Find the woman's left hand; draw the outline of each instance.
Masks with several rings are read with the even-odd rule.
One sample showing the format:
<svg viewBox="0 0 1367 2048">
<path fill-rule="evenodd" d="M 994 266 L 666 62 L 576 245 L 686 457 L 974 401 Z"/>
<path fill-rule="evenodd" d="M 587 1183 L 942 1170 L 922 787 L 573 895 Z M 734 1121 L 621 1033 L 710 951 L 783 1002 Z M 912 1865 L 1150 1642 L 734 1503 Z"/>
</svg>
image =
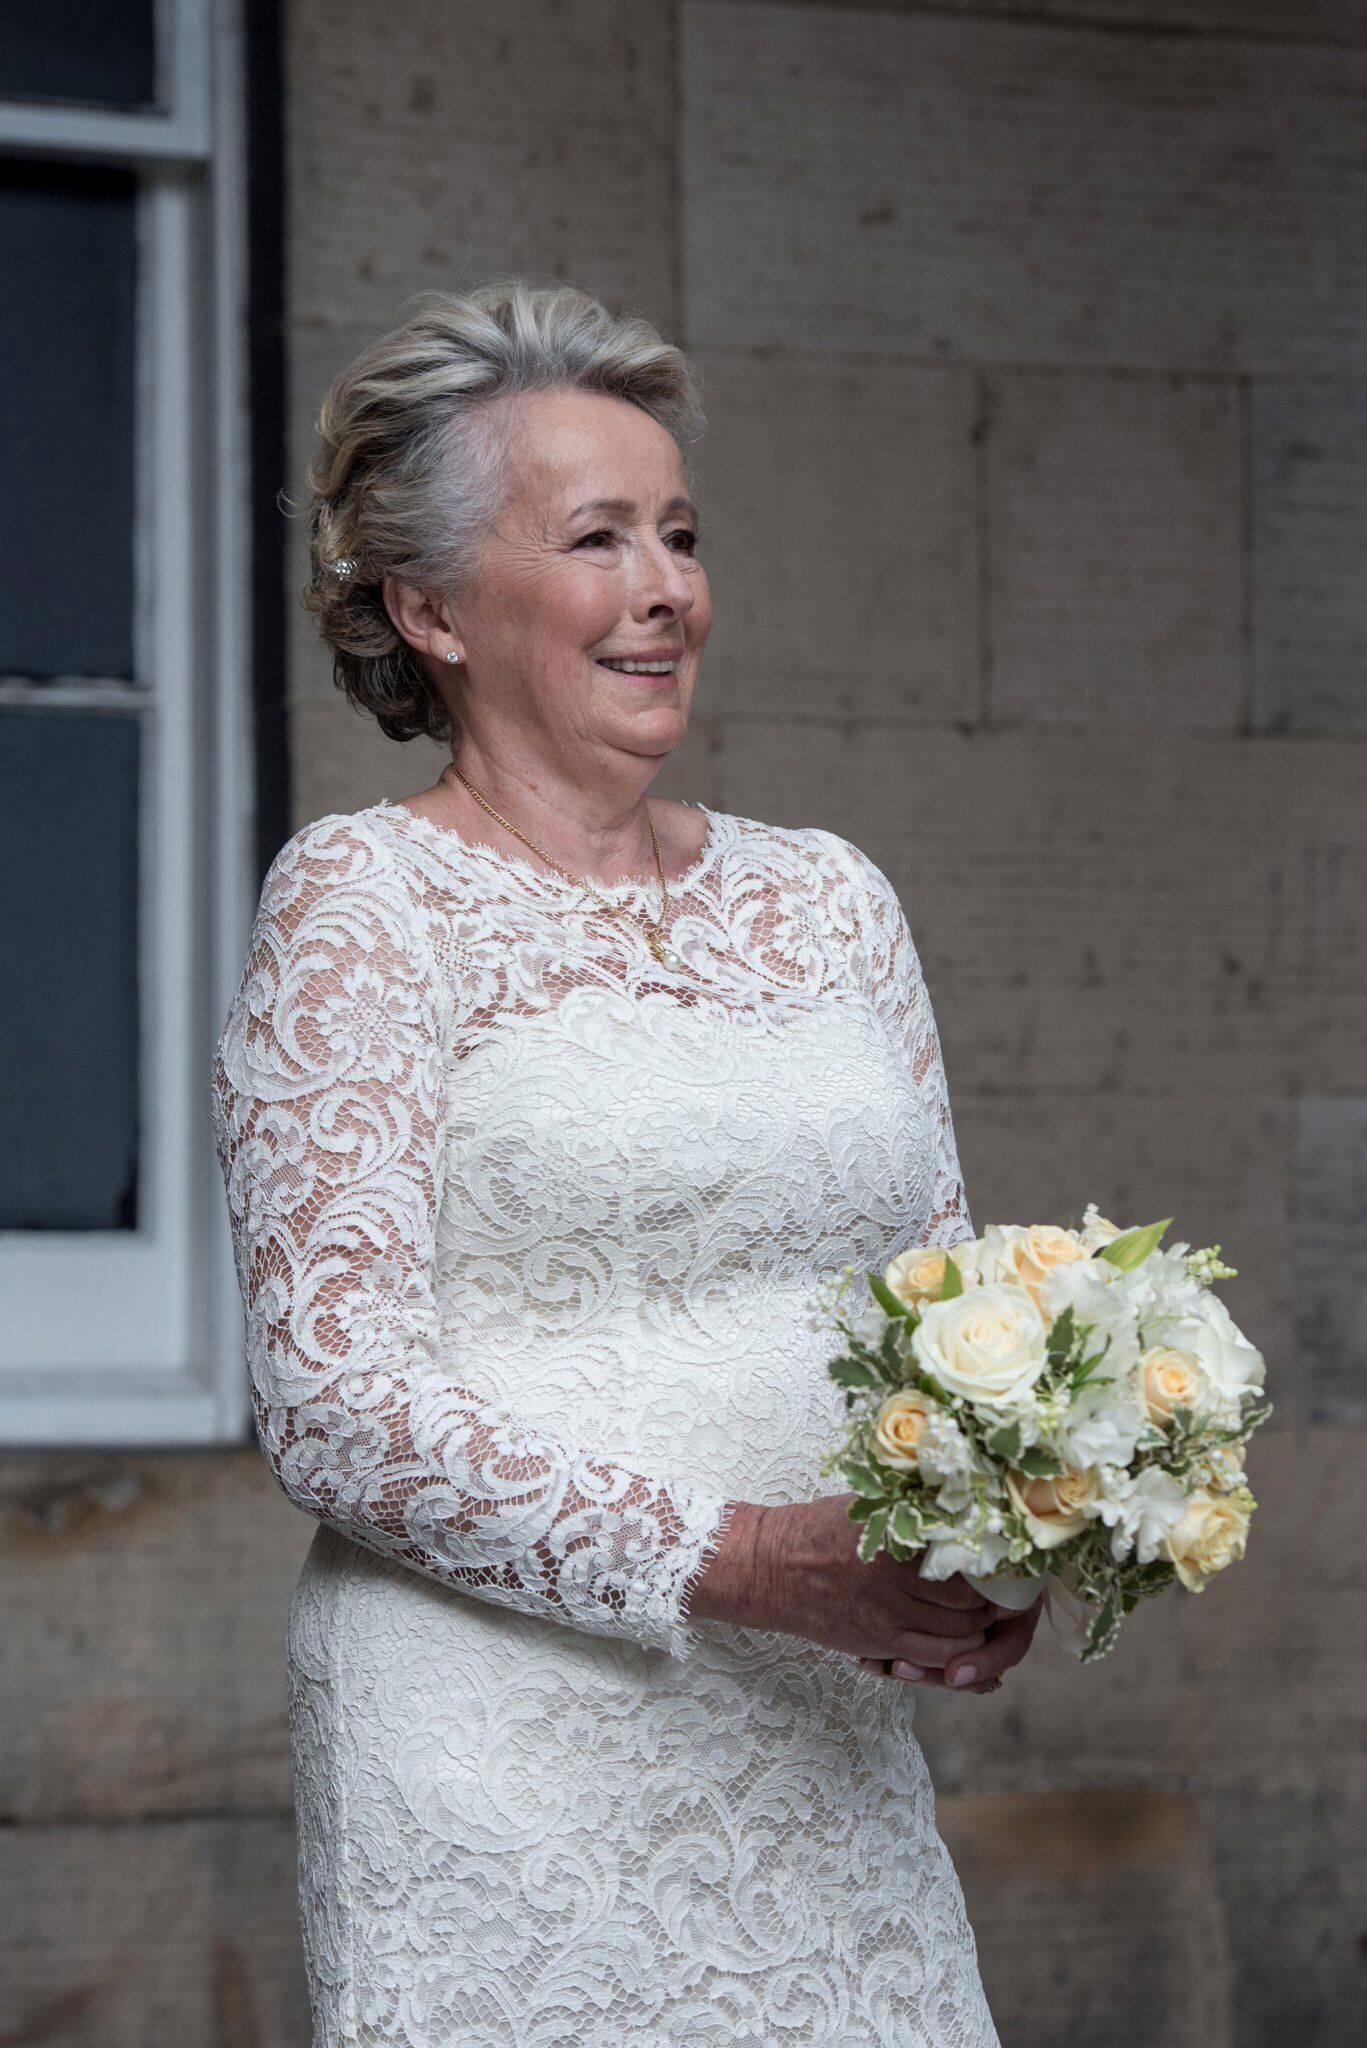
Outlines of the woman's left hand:
<svg viewBox="0 0 1367 2048">
<path fill-rule="evenodd" d="M 861 1669 L 880 1677 L 888 1676 L 908 1682 L 979 1693 L 995 1689 L 1003 1673 L 1021 1661 L 1030 1647 L 1042 1612 L 1044 1592 L 1025 1610 L 1012 1610 L 996 1605 L 997 1620 L 989 1623 L 983 1644 L 952 1659 L 942 1668 L 931 1669 L 895 1661 L 891 1674 L 885 1674 L 880 1659 L 858 1658 Z"/>
</svg>

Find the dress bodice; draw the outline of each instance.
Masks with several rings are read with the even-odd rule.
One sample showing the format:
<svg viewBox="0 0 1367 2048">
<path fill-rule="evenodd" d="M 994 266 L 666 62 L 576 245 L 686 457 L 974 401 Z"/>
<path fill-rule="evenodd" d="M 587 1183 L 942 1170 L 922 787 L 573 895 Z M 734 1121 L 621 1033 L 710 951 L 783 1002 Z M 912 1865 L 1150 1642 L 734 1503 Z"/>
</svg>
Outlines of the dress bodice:
<svg viewBox="0 0 1367 2048">
<path fill-rule="evenodd" d="M 358 1541 L 483 1598 L 688 1656 L 687 1591 L 724 1532 L 730 1500 L 810 1497 L 839 1412 L 817 1331 L 794 1341 L 817 1280 L 848 1262 L 873 1267 L 912 1243 L 949 1244 L 970 1234 L 934 1014 L 896 892 L 868 856 L 837 834 L 710 811 L 702 850 L 670 887 L 672 967 L 656 963 L 638 930 L 573 883 L 385 801 L 314 821 L 282 846 L 265 878 L 244 971 L 214 1056 L 213 1115 L 248 1323 L 248 1358 L 261 1446 L 290 1497 Z M 659 885 L 626 881 L 601 893 L 655 914 Z"/>
</svg>

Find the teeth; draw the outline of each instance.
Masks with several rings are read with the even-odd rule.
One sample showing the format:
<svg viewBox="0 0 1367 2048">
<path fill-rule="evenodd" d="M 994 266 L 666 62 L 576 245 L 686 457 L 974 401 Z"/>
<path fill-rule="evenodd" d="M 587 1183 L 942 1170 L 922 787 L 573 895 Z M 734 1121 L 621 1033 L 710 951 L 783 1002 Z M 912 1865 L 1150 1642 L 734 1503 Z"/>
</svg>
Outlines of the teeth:
<svg viewBox="0 0 1367 2048">
<path fill-rule="evenodd" d="M 602 665 L 627 673 L 659 674 L 671 672 L 676 664 L 673 660 L 647 663 L 615 659 L 602 658 Z"/>
</svg>

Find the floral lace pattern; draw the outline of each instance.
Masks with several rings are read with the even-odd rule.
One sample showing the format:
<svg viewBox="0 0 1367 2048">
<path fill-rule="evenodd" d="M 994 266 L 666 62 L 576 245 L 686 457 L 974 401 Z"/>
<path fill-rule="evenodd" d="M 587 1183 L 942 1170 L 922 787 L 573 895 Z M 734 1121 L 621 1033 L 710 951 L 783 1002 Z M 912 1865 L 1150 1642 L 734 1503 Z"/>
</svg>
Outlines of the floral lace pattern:
<svg viewBox="0 0 1367 2048">
<path fill-rule="evenodd" d="M 213 1058 L 212 1114 L 246 1316 L 247 1358 L 259 1443 L 285 1493 L 321 1524 L 291 1602 L 288 1648 L 303 1930 L 318 2047 L 724 2043 L 989 2048 L 995 2043 L 958 1882 L 934 1823 L 933 1794 L 911 1726 L 915 1695 L 802 1638 L 690 1619 L 688 1596 L 736 1501 L 810 1498 L 840 1408 L 805 1313 L 815 1281 L 838 1266 L 971 1235 L 934 1019 L 913 941 L 891 884 L 839 835 L 709 811 L 702 851 L 670 886 L 672 969 L 579 886 L 385 801 L 303 827 L 267 872 L 243 972 Z M 602 893 L 656 910 L 657 886 L 626 881 Z"/>
</svg>

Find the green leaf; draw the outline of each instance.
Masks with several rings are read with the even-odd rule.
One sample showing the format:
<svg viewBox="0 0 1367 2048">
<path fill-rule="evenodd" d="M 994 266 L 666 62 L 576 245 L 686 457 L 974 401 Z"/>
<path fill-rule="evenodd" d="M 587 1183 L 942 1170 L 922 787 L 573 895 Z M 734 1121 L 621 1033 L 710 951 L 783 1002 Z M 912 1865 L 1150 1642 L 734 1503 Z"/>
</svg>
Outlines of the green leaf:
<svg viewBox="0 0 1367 2048">
<path fill-rule="evenodd" d="M 1021 1452 L 1021 1426 L 1018 1421 L 995 1429 L 986 1436 L 987 1447 L 994 1456 L 1013 1463 Z"/>
<path fill-rule="evenodd" d="M 880 1501 L 886 1498 L 890 1476 L 886 1477 L 870 1465 L 854 1459 L 847 1459 L 841 1463 L 840 1471 L 856 1493 Z"/>
<path fill-rule="evenodd" d="M 832 1361 L 828 1367 L 829 1376 L 838 1385 L 848 1389 L 855 1388 L 873 1389 L 882 1386 L 882 1378 L 864 1363 L 849 1357 L 841 1357 Z"/>
<path fill-rule="evenodd" d="M 868 1517 L 860 1536 L 857 1548 L 859 1557 L 864 1561 L 871 1561 L 882 1546 L 887 1525 L 888 1513 L 887 1509 L 879 1509 Z"/>
<path fill-rule="evenodd" d="M 1043 1449 L 1035 1447 L 1021 1452 L 1015 1462 L 1019 1470 L 1032 1477 L 1057 1477 L 1063 1469 L 1056 1456 Z"/>
<path fill-rule="evenodd" d="M 908 1304 L 904 1303 L 886 1284 L 880 1275 L 869 1270 L 867 1277 L 872 1294 L 879 1305 L 889 1316 L 902 1318 L 909 1317 L 914 1313 Z"/>
<path fill-rule="evenodd" d="M 1047 1341 L 1047 1355 L 1051 1365 L 1058 1366 L 1062 1364 L 1076 1341 L 1076 1329 L 1073 1309 L 1071 1303 L 1062 1312 L 1053 1325 Z"/>
<path fill-rule="evenodd" d="M 960 1267 L 950 1252 L 946 1249 L 943 1278 L 939 1298 L 944 1301 L 964 1294 L 964 1282 Z"/>
<path fill-rule="evenodd" d="M 846 1504 L 849 1518 L 859 1521 L 867 1520 L 871 1514 L 880 1511 L 878 1502 L 871 1498 L 857 1495 Z"/>
<path fill-rule="evenodd" d="M 892 1534 L 901 1542 L 911 1547 L 917 1547 L 923 1539 L 922 1520 L 919 1510 L 906 1500 L 900 1500 L 891 1508 L 889 1525 Z"/>
<path fill-rule="evenodd" d="M 1122 1270 L 1131 1270 L 1139 1266 L 1156 1247 L 1174 1218 L 1170 1217 L 1159 1222 L 1120 1234 L 1099 1249 L 1097 1256 L 1106 1260 Z"/>
</svg>

